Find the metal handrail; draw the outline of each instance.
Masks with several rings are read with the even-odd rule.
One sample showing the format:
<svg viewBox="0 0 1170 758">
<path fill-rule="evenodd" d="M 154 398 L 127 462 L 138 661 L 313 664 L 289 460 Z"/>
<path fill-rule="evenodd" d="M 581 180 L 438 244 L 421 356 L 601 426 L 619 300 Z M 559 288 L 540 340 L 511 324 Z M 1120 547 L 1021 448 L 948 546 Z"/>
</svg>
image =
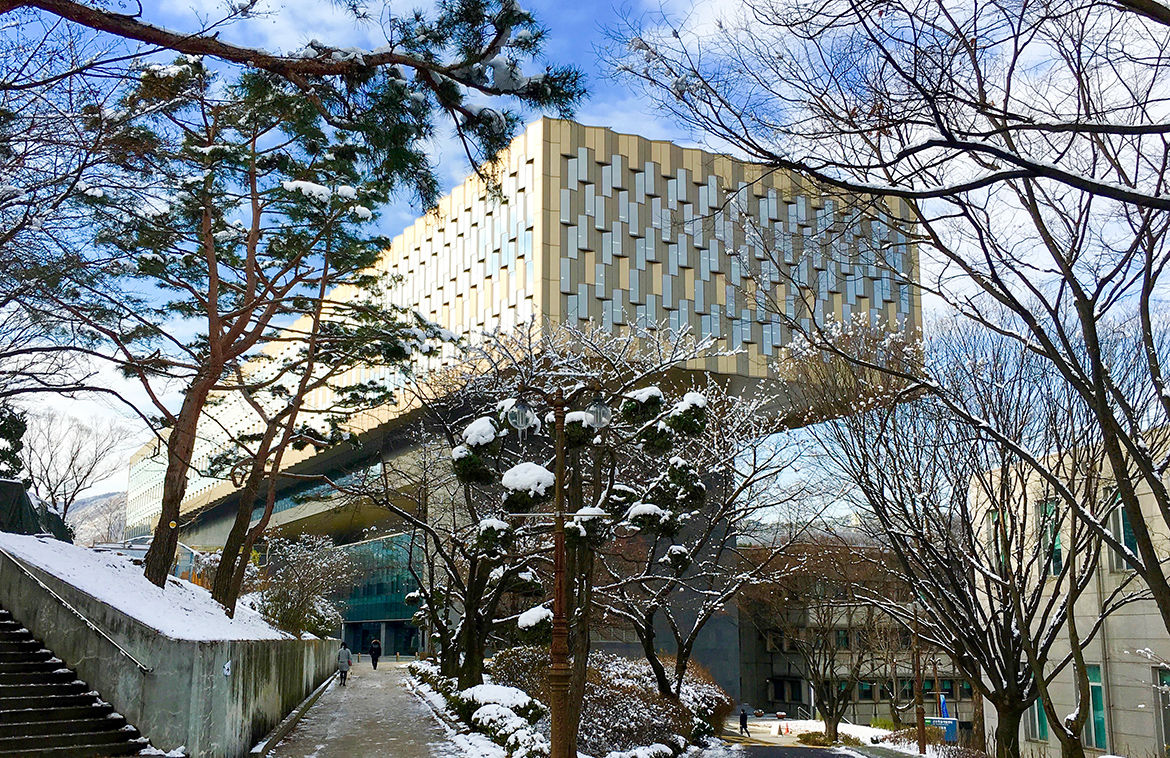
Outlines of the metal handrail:
<svg viewBox="0 0 1170 758">
<path fill-rule="evenodd" d="M 153 667 L 148 667 L 127 651 L 107 634 L 37 577 L 18 559 L 0 545 L 0 552 L 16 565 L 23 573 L 37 583 L 42 589 L 46 591 L 88 627 L 108 641 L 121 653 L 129 659 L 144 673 L 149 673 L 153 671 Z"/>
</svg>

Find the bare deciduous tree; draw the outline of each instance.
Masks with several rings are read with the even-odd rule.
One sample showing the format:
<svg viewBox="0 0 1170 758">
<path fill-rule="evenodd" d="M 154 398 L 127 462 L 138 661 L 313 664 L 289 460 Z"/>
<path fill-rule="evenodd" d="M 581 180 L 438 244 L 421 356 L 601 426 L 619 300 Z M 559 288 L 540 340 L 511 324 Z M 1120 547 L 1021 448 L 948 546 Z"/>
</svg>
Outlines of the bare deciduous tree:
<svg viewBox="0 0 1170 758">
<path fill-rule="evenodd" d="M 1167 390 L 1164 316 L 1170 202 L 1165 189 L 1170 161 L 1170 128 L 1161 109 L 1170 88 L 1170 14 L 1163 2 L 1010 4 L 911 2 L 864 4 L 827 0 L 801 5 L 752 0 L 740 13 L 705 29 L 670 23 L 623 30 L 614 62 L 645 86 L 661 106 L 697 130 L 777 169 L 792 170 L 849 211 L 827 219 L 836 237 L 833 258 L 942 300 L 957 312 L 1035 355 L 1069 388 L 1116 480 L 1119 499 L 1132 525 L 1137 551 L 1125 547 L 1074 495 L 1060 495 L 1073 515 L 1132 563 L 1148 586 L 1170 630 L 1170 581 L 1152 535 L 1170 526 L 1170 444 L 1170 394 Z M 1013 429 L 998 429 L 995 414 L 979 415 L 947 392 L 946 376 L 909 377 L 963 420 L 999 441 L 1058 493 L 1064 488 L 1057 471 L 1013 439 Z M 782 273 L 787 288 L 759 287 L 758 295 L 793 328 L 819 333 L 810 304 L 825 278 L 803 281 Z M 921 261 L 921 279 L 907 282 L 896 260 L 907 254 Z M 789 318 L 776 292 L 796 294 L 799 314 Z M 1138 488 L 1150 490 L 1157 513 L 1143 513 Z M 788 262 L 772 251 L 768 262 L 784 273 Z"/>
<path fill-rule="evenodd" d="M 126 467 L 125 452 L 132 432 L 126 427 L 106 420 L 94 419 L 88 422 L 53 411 L 28 413 L 21 459 L 30 481 L 32 492 L 64 519 L 68 518 L 72 506 L 83 493 Z"/>
<path fill-rule="evenodd" d="M 1077 514 L 1079 510 L 1104 520 L 1116 506 L 1114 481 L 1106 468 L 1101 444 L 1073 390 L 1047 373 L 1044 358 L 1021 348 L 1013 339 L 990 334 L 976 325 L 960 320 L 940 325 L 939 333 L 923 346 L 902 342 L 878 327 L 859 324 L 838 334 L 837 344 L 855 359 L 827 359 L 817 351 L 795 354 L 794 370 L 807 371 L 820 391 L 850 398 L 865 394 L 848 415 L 811 427 L 833 471 L 855 485 L 858 504 L 891 552 L 897 571 L 921 604 L 923 639 L 945 651 L 996 710 L 995 755 L 1019 756 L 1019 721 L 1030 704 L 1040 698 L 1058 732 L 1064 754 L 1079 757 L 1084 711 L 1065 716 L 1054 712 L 1046 687 L 1062 672 L 1070 673 L 1087 703 L 1088 681 L 1082 652 L 1109 613 L 1145 594 L 1122 583 L 1087 614 L 1068 613 L 1094 580 L 1103 541 Z M 930 393 L 913 399 L 914 382 L 879 384 L 888 374 L 857 370 L 857 363 L 881 363 L 907 374 L 915 364 L 946 380 L 950 401 L 965 403 L 965 415 Z M 1016 451 L 1037 451 L 1062 485 L 1057 490 Z M 885 606 L 905 627 L 912 623 L 909 607 Z M 966 416 L 986 417 L 997 432 L 968 425 Z M 868 600 L 881 604 L 886 599 L 877 592 Z"/>
</svg>

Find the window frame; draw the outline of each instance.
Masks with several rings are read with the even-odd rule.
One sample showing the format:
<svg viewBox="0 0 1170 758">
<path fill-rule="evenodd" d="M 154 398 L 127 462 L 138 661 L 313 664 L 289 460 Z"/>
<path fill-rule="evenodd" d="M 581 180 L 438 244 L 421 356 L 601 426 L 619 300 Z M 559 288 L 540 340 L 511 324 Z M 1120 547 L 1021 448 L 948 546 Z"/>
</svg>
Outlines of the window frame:
<svg viewBox="0 0 1170 758">
<path fill-rule="evenodd" d="M 1087 748 L 1108 752 L 1108 735 L 1107 712 L 1101 666 L 1097 664 L 1091 664 L 1086 666 L 1085 674 L 1089 682 L 1089 718 L 1085 721 L 1084 732 L 1084 744 Z"/>
<path fill-rule="evenodd" d="M 1038 698 L 1024 714 L 1025 728 L 1025 740 L 1048 743 L 1049 739 L 1049 731 L 1046 712 Z"/>
</svg>

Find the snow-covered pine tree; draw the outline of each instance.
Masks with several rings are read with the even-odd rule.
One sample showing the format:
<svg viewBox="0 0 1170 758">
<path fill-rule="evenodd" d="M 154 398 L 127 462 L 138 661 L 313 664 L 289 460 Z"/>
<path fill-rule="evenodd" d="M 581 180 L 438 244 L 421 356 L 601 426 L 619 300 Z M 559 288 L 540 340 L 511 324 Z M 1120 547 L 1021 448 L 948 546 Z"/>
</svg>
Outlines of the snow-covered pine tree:
<svg viewBox="0 0 1170 758">
<path fill-rule="evenodd" d="M 73 273 L 74 296 L 60 303 L 110 349 L 108 356 L 126 376 L 137 379 L 153 403 L 164 434 L 167 459 L 161 513 L 146 563 L 147 578 L 161 584 L 172 562 L 178 535 L 179 510 L 193 466 L 196 432 L 222 437 L 223 454 L 212 459 L 204 473 L 229 475 L 240 488 L 239 512 L 224 551 L 213 595 L 229 609 L 233 608 L 244 563 L 267 520 L 248 528 L 258 496 L 270 512 L 283 455 L 295 444 L 327 445 L 339 441 L 341 417 L 390 400 L 389 379 L 405 370 L 411 356 L 439 332 L 413 314 L 386 306 L 380 295 L 386 275 L 375 268 L 386 241 L 369 230 L 379 204 L 386 201 L 395 180 L 370 168 L 381 159 L 345 132 L 331 128 L 314 105 L 284 79 L 264 72 L 250 72 L 232 81 L 222 80 L 197 57 L 183 57 L 169 64 L 145 66 L 123 106 L 148 114 L 136 120 L 131 133 L 152 167 L 149 183 L 97 188 L 85 196 L 98 230 L 96 241 L 113 263 L 97 273 L 83 268 Z M 208 414 L 212 405 L 225 405 L 257 423 L 243 437 Z M 172 382 L 184 388 L 178 410 L 168 404 L 162 387 Z M 306 407 L 305 398 L 318 389 L 328 398 L 324 406 Z M 355 367 L 373 369 L 381 379 L 357 381 Z"/>
<path fill-rule="evenodd" d="M 0 403 L 0 479 L 19 479 L 23 470 L 23 466 L 20 454 L 24 444 L 23 439 L 27 426 L 25 415 L 18 410 L 6 404 Z"/>
</svg>

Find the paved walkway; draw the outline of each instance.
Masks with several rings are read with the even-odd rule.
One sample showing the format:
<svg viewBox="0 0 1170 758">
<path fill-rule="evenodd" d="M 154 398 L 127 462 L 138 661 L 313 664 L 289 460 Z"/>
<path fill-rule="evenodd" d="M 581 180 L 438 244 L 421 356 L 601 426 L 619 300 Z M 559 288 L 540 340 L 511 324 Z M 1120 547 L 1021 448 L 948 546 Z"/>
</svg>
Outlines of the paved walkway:
<svg viewBox="0 0 1170 758">
<path fill-rule="evenodd" d="M 788 747 L 809 747 L 799 742 L 795 735 L 784 733 L 782 722 L 773 717 L 749 717 L 748 730 L 750 736 L 746 737 L 739 735 L 739 715 L 736 711 L 728 717 L 724 725 L 723 739 L 733 744 L 746 745 L 766 745 Z M 774 729 L 778 732 L 775 736 L 771 733 Z"/>
<path fill-rule="evenodd" d="M 309 710 L 288 736 L 269 755 L 275 758 L 383 758 L 447 758 L 461 755 L 427 707 L 404 688 L 407 664 L 381 661 L 378 670 L 372 670 L 367 656 L 350 671 L 346 688 L 334 683 Z"/>
</svg>

